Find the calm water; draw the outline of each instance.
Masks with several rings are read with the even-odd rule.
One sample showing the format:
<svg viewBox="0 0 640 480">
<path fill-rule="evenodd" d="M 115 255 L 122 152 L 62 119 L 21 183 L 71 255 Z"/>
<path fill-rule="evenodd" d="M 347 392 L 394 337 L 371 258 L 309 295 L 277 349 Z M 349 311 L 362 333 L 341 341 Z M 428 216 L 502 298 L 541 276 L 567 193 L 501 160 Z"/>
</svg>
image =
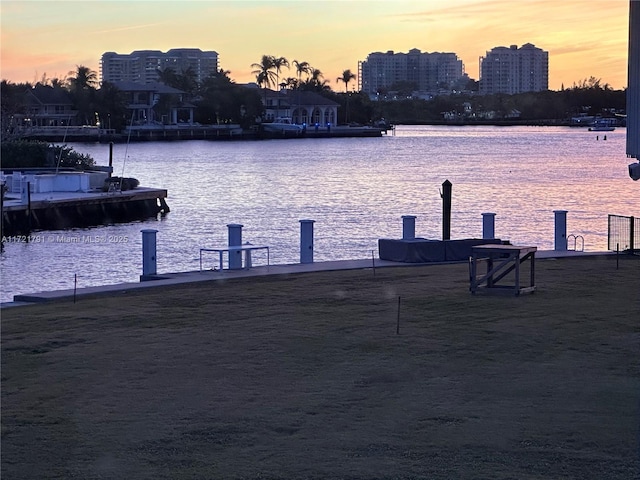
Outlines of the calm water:
<svg viewBox="0 0 640 480">
<path fill-rule="evenodd" d="M 396 135 L 381 138 L 276 140 L 256 142 L 216 142 L 136 143 L 114 146 L 114 174 L 138 178 L 142 185 L 168 189 L 171 213 L 162 219 L 90 229 L 43 233 L 41 243 L 6 244 L 1 257 L 2 277 L 2 301 L 12 300 L 14 294 L 73 288 L 75 274 L 79 287 L 137 281 L 141 272 L 141 228 L 157 228 L 158 273 L 198 270 L 200 247 L 221 247 L 227 244 L 227 223 L 243 224 L 243 242 L 270 245 L 272 264 L 299 262 L 300 219 L 315 219 L 315 261 L 370 258 L 379 238 L 402 238 L 402 215 L 416 215 L 416 236 L 440 240 L 442 233 L 442 202 L 439 191 L 445 179 L 453 183 L 452 238 L 482 237 L 482 212 L 495 212 L 496 236 L 520 244 L 535 244 L 541 249 L 553 249 L 554 210 L 567 210 L 567 233 L 584 237 L 585 251 L 607 250 L 607 214 L 639 215 L 640 184 L 628 178 L 624 128 L 602 134 L 581 129 L 554 127 L 397 127 Z M 108 165 L 108 145 L 72 144 L 77 151 L 91 154 L 100 165 Z M 120 236 L 121 242 L 88 242 L 81 239 L 108 236 Z M 259 251 L 255 253 L 254 265 L 262 262 Z"/>
</svg>

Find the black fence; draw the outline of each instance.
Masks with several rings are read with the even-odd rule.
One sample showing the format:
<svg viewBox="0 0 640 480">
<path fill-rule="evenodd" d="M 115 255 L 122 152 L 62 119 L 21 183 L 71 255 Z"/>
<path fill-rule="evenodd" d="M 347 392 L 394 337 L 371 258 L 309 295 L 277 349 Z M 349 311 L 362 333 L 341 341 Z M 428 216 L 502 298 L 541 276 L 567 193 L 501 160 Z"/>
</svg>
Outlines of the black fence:
<svg viewBox="0 0 640 480">
<path fill-rule="evenodd" d="M 631 253 L 640 247 L 636 242 L 640 242 L 640 218 L 614 215 L 608 215 L 608 250 L 613 251 L 627 251 Z"/>
</svg>

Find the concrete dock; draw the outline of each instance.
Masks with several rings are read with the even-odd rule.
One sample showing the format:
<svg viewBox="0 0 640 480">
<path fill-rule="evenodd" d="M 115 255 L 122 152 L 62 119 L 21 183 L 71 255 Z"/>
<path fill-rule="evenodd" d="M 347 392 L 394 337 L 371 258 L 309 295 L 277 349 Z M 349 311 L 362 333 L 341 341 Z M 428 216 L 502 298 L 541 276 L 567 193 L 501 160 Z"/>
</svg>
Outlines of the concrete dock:
<svg viewBox="0 0 640 480">
<path fill-rule="evenodd" d="M 159 274 L 154 276 L 155 280 L 80 288 L 75 291 L 71 289 L 15 295 L 14 301 L 0 304 L 1 308 L 15 307 L 38 303 L 61 301 L 67 301 L 85 296 L 108 295 L 123 293 L 134 290 L 209 281 L 233 279 L 269 275 L 282 275 L 326 271 L 368 269 L 395 267 L 411 267 L 431 265 L 442 265 L 442 263 L 409 263 L 380 260 L 372 259 L 331 261 L 302 264 L 288 264 L 261 266 L 256 266 L 249 269 L 240 269 L 208 270 Z M 612 252 L 551 251 L 538 251 L 536 257 L 542 259 L 589 256 L 616 255 Z M 460 262 L 444 262 L 448 263 L 462 263 Z"/>
</svg>

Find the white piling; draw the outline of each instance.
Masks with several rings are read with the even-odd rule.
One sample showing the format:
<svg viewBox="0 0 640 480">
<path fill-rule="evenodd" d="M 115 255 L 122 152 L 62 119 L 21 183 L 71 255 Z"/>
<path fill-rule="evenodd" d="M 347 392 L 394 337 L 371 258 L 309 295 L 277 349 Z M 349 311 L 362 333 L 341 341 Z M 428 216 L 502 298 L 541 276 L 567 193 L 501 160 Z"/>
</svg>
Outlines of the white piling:
<svg viewBox="0 0 640 480">
<path fill-rule="evenodd" d="M 158 230 L 150 229 L 141 230 L 142 234 L 142 244 L 143 266 L 143 272 L 142 277 L 152 276 L 157 274 L 156 238 Z"/>
<path fill-rule="evenodd" d="M 415 239 L 415 222 L 416 216 L 410 215 L 402 215 L 403 225 L 403 235 L 402 240 L 411 240 Z"/>
<path fill-rule="evenodd" d="M 242 231 L 243 225 L 239 224 L 228 224 L 228 247 L 242 247 Z M 229 269 L 242 269 L 242 253 L 241 249 L 236 251 L 229 251 Z"/>
<path fill-rule="evenodd" d="M 314 263 L 314 253 L 313 249 L 314 245 L 314 225 L 315 221 L 306 219 L 307 220 L 300 220 L 300 263 L 303 264 Z"/>
<path fill-rule="evenodd" d="M 567 210 L 554 210 L 555 218 L 555 231 L 554 250 L 559 251 L 567 251 Z"/>
<path fill-rule="evenodd" d="M 485 212 L 487 213 L 482 213 L 483 219 L 483 239 L 495 239 L 495 219 L 496 213 Z"/>
</svg>

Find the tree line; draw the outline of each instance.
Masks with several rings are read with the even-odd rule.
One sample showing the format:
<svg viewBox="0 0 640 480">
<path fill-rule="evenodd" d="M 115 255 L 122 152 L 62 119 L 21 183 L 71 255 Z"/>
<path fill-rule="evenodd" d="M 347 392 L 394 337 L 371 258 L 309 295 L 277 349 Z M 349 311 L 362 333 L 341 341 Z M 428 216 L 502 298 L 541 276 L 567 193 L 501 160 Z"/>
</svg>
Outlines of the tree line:
<svg viewBox="0 0 640 480">
<path fill-rule="evenodd" d="M 557 91 L 548 90 L 539 92 L 530 92 L 511 95 L 505 94 L 479 95 L 471 90 L 450 95 L 440 95 L 428 100 L 409 98 L 398 98 L 392 101 L 383 101 L 380 110 L 383 116 L 395 123 L 413 124 L 428 123 L 500 123 L 504 122 L 517 123 L 568 124 L 571 118 L 582 115 L 610 117 L 623 113 L 626 108 L 626 90 L 615 90 L 594 76 Z"/>
<path fill-rule="evenodd" d="M 172 106 L 182 103 L 188 103 L 194 106 L 194 121 L 203 124 L 235 123 L 247 128 L 264 116 L 264 105 L 258 92 L 235 83 L 230 76 L 231 72 L 221 69 L 198 83 L 196 74 L 190 67 L 183 71 L 166 68 L 158 71 L 158 81 L 166 85 L 183 91 L 183 95 L 163 95 L 154 108 L 157 119 L 169 113 Z M 99 82 L 97 73 L 86 66 L 80 65 L 64 79 L 43 77 L 39 82 L 14 83 L 7 80 L 1 81 L 3 138 L 6 134 L 12 114 L 25 113 L 24 97 L 27 90 L 39 86 L 67 91 L 77 113 L 77 124 L 97 126 L 122 131 L 128 124 L 127 98 L 112 82 Z M 312 91 L 336 100 L 337 96 L 331 89 L 321 70 L 313 67 L 307 62 L 295 60 L 290 64 L 287 58 L 264 54 L 260 61 L 251 65 L 257 85 L 263 89 L 267 88 Z M 346 69 L 336 81 L 344 83 L 346 93 L 350 84 L 357 76 Z M 291 64 L 295 68 L 295 76 L 280 76 L 284 69 L 289 69 Z"/>
<path fill-rule="evenodd" d="M 554 91 L 532 92 L 514 95 L 500 94 L 480 96 L 474 89 L 474 82 L 468 82 L 467 89 L 425 99 L 412 97 L 411 85 L 399 85 L 396 91 L 391 88 L 376 100 L 361 92 L 349 91 L 350 84 L 356 80 L 356 75 L 347 68 L 335 82 L 344 84 L 344 92 L 334 92 L 322 72 L 305 61 L 294 60 L 290 62 L 284 57 L 263 54 L 259 62 L 250 65 L 258 87 L 315 92 L 338 103 L 338 123 L 368 124 L 382 118 L 393 124 L 496 122 L 508 119 L 517 119 L 523 122 L 538 122 L 561 123 L 578 114 L 599 115 L 612 115 L 625 109 L 626 90 L 615 90 L 593 77 L 581 81 L 569 88 Z M 120 131 L 128 125 L 127 99 L 115 85 L 108 82 L 99 82 L 97 73 L 86 66 L 80 65 L 64 79 L 43 77 L 38 83 L 16 83 L 5 80 L 1 81 L 3 139 L 11 114 L 24 112 L 24 91 L 38 85 L 63 89 L 68 93 L 78 115 L 78 123 L 88 125 L 98 125 Z M 231 72 L 220 69 L 199 83 L 193 69 L 178 71 L 169 68 L 158 71 L 158 81 L 184 92 L 182 101 L 195 106 L 194 121 L 204 124 L 235 123 L 247 128 L 264 116 L 264 103 L 259 89 L 251 89 L 235 83 L 230 76 Z M 158 119 L 180 100 L 165 95 L 155 107 Z"/>
</svg>

